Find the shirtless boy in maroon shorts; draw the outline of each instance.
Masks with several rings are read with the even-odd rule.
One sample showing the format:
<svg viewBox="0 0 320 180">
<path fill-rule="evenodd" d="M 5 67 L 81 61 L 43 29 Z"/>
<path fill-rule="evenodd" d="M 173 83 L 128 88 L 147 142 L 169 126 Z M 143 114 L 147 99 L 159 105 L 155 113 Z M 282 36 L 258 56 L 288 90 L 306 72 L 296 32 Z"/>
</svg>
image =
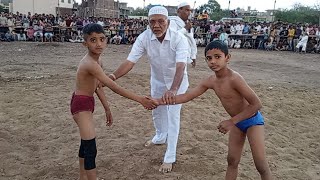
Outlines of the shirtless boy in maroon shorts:
<svg viewBox="0 0 320 180">
<path fill-rule="evenodd" d="M 79 152 L 80 180 L 86 179 L 91 180 L 97 180 L 95 160 L 97 152 L 95 139 L 96 135 L 95 130 L 95 124 L 93 119 L 94 105 L 94 99 L 93 94 L 96 93 L 102 104 L 106 112 L 107 122 L 108 127 L 112 124 L 112 116 L 108 105 L 107 100 L 102 88 L 98 88 L 99 83 L 109 88 L 113 91 L 123 96 L 140 103 L 146 108 L 150 110 L 156 108 L 157 103 L 149 98 L 150 97 L 139 96 L 120 87 L 105 74 L 101 66 L 100 56 L 106 47 L 106 39 L 102 25 L 94 24 L 89 24 L 84 27 L 83 31 L 84 37 L 84 41 L 83 45 L 88 48 L 88 52 L 80 62 L 76 76 L 76 87 L 71 100 L 71 112 L 75 121 L 79 128 L 81 138 L 81 142 Z"/>
</svg>

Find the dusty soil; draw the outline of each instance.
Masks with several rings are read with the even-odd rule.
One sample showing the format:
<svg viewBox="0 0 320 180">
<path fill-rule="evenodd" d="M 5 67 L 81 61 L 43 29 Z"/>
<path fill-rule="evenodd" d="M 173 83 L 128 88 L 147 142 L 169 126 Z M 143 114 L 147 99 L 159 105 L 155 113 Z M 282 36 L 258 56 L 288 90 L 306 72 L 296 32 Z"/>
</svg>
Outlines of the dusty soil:
<svg viewBox="0 0 320 180">
<path fill-rule="evenodd" d="M 77 179 L 78 173 L 77 153 L 80 140 L 77 127 L 69 113 L 69 101 L 73 91 L 76 67 L 86 50 L 79 44 L 4 43 L 0 42 L 0 49 L 0 167 L 0 179 L 7 180 L 31 179 L 35 180 L 52 179 Z M 181 128 L 177 154 L 177 160 L 172 173 L 164 174 L 157 172 L 165 151 L 165 146 L 146 148 L 142 145 L 154 132 L 150 111 L 145 110 L 142 106 L 105 89 L 110 102 L 114 120 L 113 127 L 106 127 L 104 113 L 101 105 L 98 101 L 94 117 L 97 121 L 97 137 L 98 151 L 97 164 L 99 177 L 106 180 L 121 179 L 181 179 L 186 180 L 199 179 L 204 180 L 223 179 L 226 170 L 227 136 L 219 133 L 216 129 L 218 123 L 228 117 L 214 93 L 210 91 L 183 106 L 181 121 Z M 275 179 L 286 180 L 292 179 L 307 180 L 320 180 L 320 172 L 320 56 L 315 54 L 298 54 L 287 52 L 270 52 L 254 50 L 231 50 L 232 58 L 230 66 L 244 77 L 261 99 L 263 106 L 262 112 L 265 117 L 266 147 L 268 160 Z M 149 95 L 149 85 L 150 67 L 144 56 L 129 74 L 117 81 L 122 86 L 139 94 Z M 112 73 L 127 56 L 131 46 L 109 46 L 103 57 L 105 72 Z M 239 170 L 239 180 L 259 180 L 252 158 L 250 149 L 247 141 Z M 188 67 L 190 87 L 194 87 L 199 80 L 211 74 L 204 61 L 203 48 L 199 48 L 198 63 L 196 68 Z"/>
</svg>

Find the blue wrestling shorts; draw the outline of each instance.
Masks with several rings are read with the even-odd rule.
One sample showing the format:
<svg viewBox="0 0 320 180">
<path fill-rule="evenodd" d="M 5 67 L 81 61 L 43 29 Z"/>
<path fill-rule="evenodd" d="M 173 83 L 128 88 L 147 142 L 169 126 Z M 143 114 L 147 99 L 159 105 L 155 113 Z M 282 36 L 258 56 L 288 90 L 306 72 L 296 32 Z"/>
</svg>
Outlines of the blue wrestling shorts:
<svg viewBox="0 0 320 180">
<path fill-rule="evenodd" d="M 241 121 L 234 125 L 237 127 L 243 132 L 246 133 L 248 129 L 249 128 L 253 126 L 260 125 L 264 125 L 264 119 L 260 112 L 259 110 L 255 115 L 247 119 Z"/>
</svg>

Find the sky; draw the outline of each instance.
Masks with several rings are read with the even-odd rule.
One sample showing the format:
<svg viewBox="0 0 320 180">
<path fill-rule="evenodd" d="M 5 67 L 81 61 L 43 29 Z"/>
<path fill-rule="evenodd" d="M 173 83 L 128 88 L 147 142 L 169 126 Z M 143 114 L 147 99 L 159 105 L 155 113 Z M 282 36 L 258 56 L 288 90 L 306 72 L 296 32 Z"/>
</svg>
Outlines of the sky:
<svg viewBox="0 0 320 180">
<path fill-rule="evenodd" d="M 255 9 L 259 11 L 264 11 L 268 9 L 273 9 L 275 0 L 230 0 L 230 9 L 235 9 L 238 7 L 245 9 L 247 9 L 249 5 L 250 7 L 251 5 L 251 9 Z M 299 3 L 303 5 L 311 6 L 318 5 L 320 6 L 320 0 L 276 0 L 275 9 L 282 8 L 291 8 L 294 4 Z M 208 0 L 145 0 L 145 5 L 152 4 L 170 5 L 175 6 L 182 2 L 188 2 L 192 4 L 192 8 L 195 1 L 196 1 L 195 7 L 197 7 L 208 2 Z M 128 3 L 128 7 L 132 7 L 136 8 L 145 6 L 143 0 L 120 0 L 120 2 L 126 2 Z M 228 9 L 228 4 L 229 0 L 217 0 L 217 1 L 221 6 L 222 9 Z M 81 0 L 76 0 L 77 2 L 81 2 Z"/>
</svg>

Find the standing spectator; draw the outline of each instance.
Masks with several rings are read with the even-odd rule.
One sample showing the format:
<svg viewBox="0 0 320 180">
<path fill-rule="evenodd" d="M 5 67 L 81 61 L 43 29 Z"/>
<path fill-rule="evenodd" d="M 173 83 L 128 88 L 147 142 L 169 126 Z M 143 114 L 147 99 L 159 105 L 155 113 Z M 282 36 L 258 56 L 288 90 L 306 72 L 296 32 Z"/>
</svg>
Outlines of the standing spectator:
<svg viewBox="0 0 320 180">
<path fill-rule="evenodd" d="M 293 44 L 293 39 L 295 34 L 295 30 L 290 24 L 288 32 L 288 36 L 287 41 L 288 39 L 289 49 L 290 51 L 294 51 Z"/>
<path fill-rule="evenodd" d="M 249 34 L 250 32 L 250 27 L 246 21 L 245 24 L 243 28 L 243 34 Z"/>
<path fill-rule="evenodd" d="M 26 15 L 24 15 L 22 19 L 22 21 L 23 27 L 27 29 L 29 26 L 30 22 Z"/>
<path fill-rule="evenodd" d="M 170 19 L 170 23 L 169 28 L 173 29 L 173 30 L 181 32 L 187 39 L 189 48 L 188 51 L 189 52 L 188 57 L 188 63 L 191 63 L 194 68 L 196 64 L 197 47 L 196 43 L 194 39 L 194 30 L 192 26 L 192 24 L 188 18 L 190 16 L 191 12 L 191 7 L 189 3 L 185 2 L 178 4 L 177 11 L 177 16 L 171 16 Z M 210 30 L 209 33 L 210 35 Z"/>
</svg>

